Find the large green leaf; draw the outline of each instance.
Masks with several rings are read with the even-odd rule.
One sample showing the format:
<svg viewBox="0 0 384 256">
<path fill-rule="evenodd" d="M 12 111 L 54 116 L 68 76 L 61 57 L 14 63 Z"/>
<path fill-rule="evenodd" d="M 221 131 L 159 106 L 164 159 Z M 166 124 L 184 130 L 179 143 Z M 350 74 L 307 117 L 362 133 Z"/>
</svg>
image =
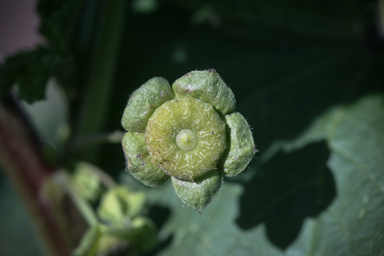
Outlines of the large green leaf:
<svg viewBox="0 0 384 256">
<path fill-rule="evenodd" d="M 323 163 L 331 169 L 335 180 L 336 188 L 336 195 L 329 207 L 316 217 L 306 218 L 297 239 L 284 251 L 273 245 L 267 235 L 264 223 L 245 231 L 239 228 L 235 221 L 240 214 L 238 201 L 242 193 L 246 192 L 240 184 L 225 183 L 217 197 L 206 209 L 204 213 L 198 214 L 188 207 L 182 207 L 171 186 L 166 186 L 158 190 L 148 190 L 151 204 L 170 208 L 172 213 L 168 220 L 160 232 L 163 239 L 172 236 L 171 244 L 161 251 L 160 255 L 310 255 L 331 255 L 335 256 L 364 255 L 368 256 L 382 255 L 384 247 L 384 176 L 384 97 L 377 95 L 367 96 L 348 106 L 339 106 L 331 109 L 316 119 L 304 133 L 295 140 L 278 142 L 271 147 L 270 152 L 260 159 L 261 162 L 273 161 L 273 155 L 282 150 L 288 154 L 319 141 L 325 140 L 331 153 L 328 161 Z M 253 169 L 247 172 L 257 171 Z"/>
<path fill-rule="evenodd" d="M 202 214 L 198 214 L 192 209 L 184 206 L 176 195 L 172 186 L 168 185 L 156 191 L 148 191 L 150 194 L 150 203 L 161 206 L 171 208 L 172 215 L 168 221 L 160 232 L 161 238 L 165 239 L 169 236 L 173 236 L 171 245 L 161 252 L 160 255 L 249 255 L 250 252 L 257 252 L 261 255 L 283 255 L 279 250 L 270 243 L 266 237 L 263 224 L 251 232 L 242 232 L 233 221 L 238 213 L 238 208 L 237 201 L 243 190 L 240 185 L 224 183 L 222 188 L 215 199 L 205 210 Z"/>
<path fill-rule="evenodd" d="M 369 96 L 348 107 L 341 107 L 334 109 L 322 119 L 318 120 L 305 135 L 307 142 L 324 137 L 327 141 L 332 154 L 327 164 L 332 171 L 336 180 L 337 196 L 330 207 L 316 219 L 308 219 L 305 224 L 300 237 L 290 249 L 293 251 L 300 250 L 309 255 L 354 255 L 381 255 L 384 251 L 384 224 L 383 220 L 384 214 L 384 98 L 380 96 Z M 323 134 L 318 132 L 323 129 Z"/>
</svg>

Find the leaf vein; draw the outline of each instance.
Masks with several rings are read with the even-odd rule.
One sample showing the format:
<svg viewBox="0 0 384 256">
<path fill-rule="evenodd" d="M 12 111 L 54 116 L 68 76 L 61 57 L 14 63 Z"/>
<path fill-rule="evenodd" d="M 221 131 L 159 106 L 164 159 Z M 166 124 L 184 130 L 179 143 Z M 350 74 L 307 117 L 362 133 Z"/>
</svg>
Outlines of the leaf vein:
<svg viewBox="0 0 384 256">
<path fill-rule="evenodd" d="M 350 155 L 344 150 L 340 148 L 335 145 L 334 145 L 331 146 L 332 150 L 333 151 L 354 165 L 357 170 L 371 183 L 372 183 L 374 187 L 375 187 L 382 193 L 384 193 L 384 189 L 369 173 L 365 168 L 361 165 Z"/>
<path fill-rule="evenodd" d="M 349 243 L 350 251 L 354 254 L 352 255 L 357 255 L 357 252 L 355 247 L 354 246 L 348 230 L 344 225 L 340 218 L 339 217 L 336 212 L 335 212 L 331 209 L 328 211 L 333 220 L 338 224 L 342 232 L 342 233 L 348 242 Z"/>
</svg>

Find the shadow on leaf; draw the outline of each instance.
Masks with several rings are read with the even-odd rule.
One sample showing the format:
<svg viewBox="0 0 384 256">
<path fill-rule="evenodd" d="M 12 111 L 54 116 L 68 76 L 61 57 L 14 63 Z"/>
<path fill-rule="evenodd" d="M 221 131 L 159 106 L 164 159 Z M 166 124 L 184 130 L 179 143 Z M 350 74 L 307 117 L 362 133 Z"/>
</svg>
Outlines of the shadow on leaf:
<svg viewBox="0 0 384 256">
<path fill-rule="evenodd" d="M 148 217 L 155 223 L 156 227 L 160 230 L 163 225 L 168 219 L 170 215 L 171 212 L 170 212 L 169 208 L 164 207 L 156 205 L 152 206 L 149 209 Z"/>
<path fill-rule="evenodd" d="M 329 155 L 329 151 L 325 142 L 318 142 L 307 146 L 299 150 L 290 153 L 286 153 L 281 151 L 260 168 L 259 172 L 248 182 L 244 186 L 245 190 L 240 200 L 240 215 L 236 221 L 239 227 L 246 230 L 254 227 L 261 223 L 265 223 L 268 238 L 274 244 L 282 249 L 287 248 L 297 237 L 302 227 L 303 220 L 308 217 L 314 217 L 318 215 L 328 207 L 336 195 L 335 181 L 331 172 L 326 165 Z"/>
<path fill-rule="evenodd" d="M 160 230 L 161 228 L 169 218 L 171 212 L 168 208 L 156 205 L 149 207 L 149 210 L 148 217 L 155 223 L 157 230 Z M 166 239 L 159 242 L 156 247 L 145 253 L 139 255 L 143 256 L 148 256 L 157 255 L 160 251 L 169 246 L 173 239 L 173 235 L 166 237 Z"/>
</svg>

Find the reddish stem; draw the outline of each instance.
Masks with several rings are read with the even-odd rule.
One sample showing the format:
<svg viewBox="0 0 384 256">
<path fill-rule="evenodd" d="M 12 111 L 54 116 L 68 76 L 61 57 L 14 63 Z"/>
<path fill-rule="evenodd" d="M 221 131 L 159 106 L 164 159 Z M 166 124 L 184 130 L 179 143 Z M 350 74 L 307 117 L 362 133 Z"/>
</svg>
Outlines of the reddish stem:
<svg viewBox="0 0 384 256">
<path fill-rule="evenodd" d="M 0 160 L 4 170 L 16 187 L 33 218 L 38 231 L 41 233 L 50 255 L 61 256 L 66 256 L 71 254 L 71 247 L 69 243 L 61 229 L 57 219 L 54 215 L 54 212 L 49 203 L 42 198 L 41 191 L 46 180 L 54 172 L 55 168 L 47 164 L 44 160 L 34 137 L 30 129 L 26 124 L 21 115 L 7 105 L 2 101 L 0 104 Z"/>
</svg>

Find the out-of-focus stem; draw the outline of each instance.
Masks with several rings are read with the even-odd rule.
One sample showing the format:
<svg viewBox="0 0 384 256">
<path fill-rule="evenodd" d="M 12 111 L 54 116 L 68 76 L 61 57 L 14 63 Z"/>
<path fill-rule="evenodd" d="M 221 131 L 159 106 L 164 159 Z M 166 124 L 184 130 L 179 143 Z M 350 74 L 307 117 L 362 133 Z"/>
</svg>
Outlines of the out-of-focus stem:
<svg viewBox="0 0 384 256">
<path fill-rule="evenodd" d="M 123 28 L 125 0 L 114 0 L 112 1 L 106 1 L 103 10 L 100 32 L 97 36 L 87 84 L 87 89 L 84 100 L 84 103 L 81 110 L 76 133 L 76 137 L 98 133 L 102 129 L 110 101 L 110 96 L 112 89 L 115 68 L 121 33 Z M 91 158 L 96 152 L 88 151 L 89 153 L 85 158 Z"/>
<path fill-rule="evenodd" d="M 16 188 L 32 216 L 36 229 L 41 235 L 48 251 L 49 255 L 60 256 L 65 256 L 70 255 L 71 249 L 70 242 L 63 231 L 54 215 L 54 211 L 49 203 L 42 198 L 41 193 L 44 183 L 50 176 L 54 172 L 54 168 L 46 164 L 40 153 L 35 141 L 29 131 L 29 127 L 27 127 L 20 116 L 2 102 L 0 102 L 0 159 L 3 169 L 6 173 Z"/>
<path fill-rule="evenodd" d="M 94 211 L 90 205 L 74 191 L 73 191 L 68 175 L 63 171 L 59 173 L 60 177 L 61 184 L 63 185 L 65 190 L 68 194 L 85 220 L 86 220 L 89 226 L 94 226 L 98 224 L 98 220 Z"/>
<path fill-rule="evenodd" d="M 69 153 L 75 152 L 99 145 L 99 144 L 106 143 L 121 143 L 121 141 L 125 133 L 125 132 L 120 131 L 116 131 L 114 132 L 106 133 L 102 133 L 80 137 L 73 141 L 69 146 Z"/>
</svg>

